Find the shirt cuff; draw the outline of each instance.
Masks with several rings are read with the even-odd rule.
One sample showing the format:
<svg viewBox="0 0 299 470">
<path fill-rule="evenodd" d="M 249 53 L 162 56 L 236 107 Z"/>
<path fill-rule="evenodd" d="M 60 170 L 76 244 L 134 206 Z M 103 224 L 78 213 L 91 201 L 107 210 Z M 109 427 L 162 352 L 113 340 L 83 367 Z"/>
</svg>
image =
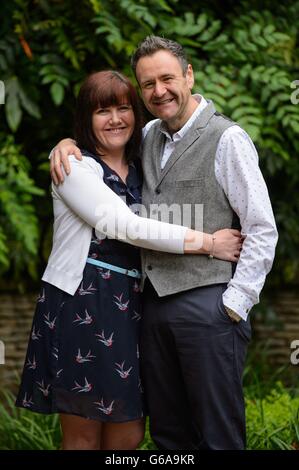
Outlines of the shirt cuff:
<svg viewBox="0 0 299 470">
<path fill-rule="evenodd" d="M 249 313 L 254 303 L 249 299 L 249 297 L 245 295 L 241 292 L 235 288 L 230 285 L 223 294 L 223 302 L 224 306 L 230 308 L 235 312 L 245 321 L 246 321 Z"/>
</svg>

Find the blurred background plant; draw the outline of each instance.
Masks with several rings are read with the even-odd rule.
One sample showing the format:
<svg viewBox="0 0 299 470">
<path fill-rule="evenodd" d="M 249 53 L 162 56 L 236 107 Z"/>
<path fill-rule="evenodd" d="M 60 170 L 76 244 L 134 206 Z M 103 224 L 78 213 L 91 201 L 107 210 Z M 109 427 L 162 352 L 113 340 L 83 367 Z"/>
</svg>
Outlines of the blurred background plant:
<svg viewBox="0 0 299 470">
<path fill-rule="evenodd" d="M 131 54 L 139 42 L 148 34 L 164 35 L 180 42 L 184 45 L 194 66 L 196 81 L 195 90 L 214 100 L 218 109 L 240 123 L 252 137 L 259 151 L 261 165 L 270 191 L 280 235 L 275 266 L 268 281 L 273 285 L 298 283 L 299 209 L 299 141 L 297 137 L 299 129 L 299 106 L 291 103 L 291 82 L 299 78 L 298 26 L 299 22 L 299 2 L 292 0 L 281 2 L 260 1 L 206 0 L 197 3 L 189 0 L 81 0 L 75 2 L 71 0 L 13 0 L 3 3 L 0 30 L 0 79 L 5 83 L 5 104 L 0 106 L 1 119 L 0 124 L 0 272 L 6 276 L 0 287 L 16 286 L 20 289 L 35 285 L 49 254 L 51 235 L 51 207 L 49 195 L 48 151 L 63 137 L 72 135 L 72 122 L 75 97 L 83 77 L 91 71 L 116 67 L 132 77 L 129 62 Z"/>
</svg>

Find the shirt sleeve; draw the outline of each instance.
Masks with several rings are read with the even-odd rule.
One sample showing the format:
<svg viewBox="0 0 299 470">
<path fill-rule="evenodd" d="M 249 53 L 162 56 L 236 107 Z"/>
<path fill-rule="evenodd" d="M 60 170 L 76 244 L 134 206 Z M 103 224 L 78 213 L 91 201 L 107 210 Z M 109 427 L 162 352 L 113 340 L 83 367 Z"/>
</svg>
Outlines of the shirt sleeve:
<svg viewBox="0 0 299 470">
<path fill-rule="evenodd" d="M 96 229 L 98 238 L 110 237 L 140 247 L 153 250 L 180 254 L 184 253 L 184 243 L 187 227 L 161 222 L 134 214 L 122 199 L 111 190 L 103 181 L 103 170 L 93 159 L 85 157 L 79 162 L 74 156 L 70 156 L 71 173 L 65 177 L 64 182 L 58 186 L 52 185 L 53 196 L 61 197 L 69 208 L 88 224 Z"/>
<path fill-rule="evenodd" d="M 142 132 L 142 136 L 144 140 L 146 136 L 152 126 L 158 121 L 159 121 L 159 119 L 155 119 L 150 121 L 143 127 Z"/>
<path fill-rule="evenodd" d="M 266 276 L 272 267 L 278 235 L 267 188 L 263 177 L 258 165 L 258 155 L 253 143 L 247 133 L 238 126 L 232 126 L 225 131 L 221 137 L 217 149 L 215 161 L 215 172 L 216 178 L 226 194 L 232 208 L 236 213 L 240 220 L 242 234 L 246 236 L 235 273 L 223 295 L 223 304 L 232 309 L 246 321 L 249 312 L 253 305 L 259 302 L 259 296 L 265 281 Z"/>
</svg>

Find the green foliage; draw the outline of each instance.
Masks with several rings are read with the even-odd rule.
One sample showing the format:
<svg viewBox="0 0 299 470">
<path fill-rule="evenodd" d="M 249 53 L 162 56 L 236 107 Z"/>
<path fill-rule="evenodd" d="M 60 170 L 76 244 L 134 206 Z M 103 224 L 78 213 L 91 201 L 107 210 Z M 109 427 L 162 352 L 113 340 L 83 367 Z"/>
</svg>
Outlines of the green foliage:
<svg viewBox="0 0 299 470">
<path fill-rule="evenodd" d="M 247 448 L 253 450 L 293 450 L 298 449 L 299 443 L 299 397 L 292 397 L 290 393 L 285 389 L 281 383 L 277 383 L 276 387 L 265 398 L 246 399 L 247 438 Z"/>
<path fill-rule="evenodd" d="M 34 259 L 37 254 L 37 249 L 39 237 L 38 222 L 32 202 L 33 196 L 40 196 L 44 194 L 44 191 L 36 187 L 35 183 L 28 175 L 30 165 L 26 157 L 22 155 L 20 146 L 15 144 L 12 134 L 6 137 L 0 134 L 0 228 L 0 262 L 3 268 L 9 268 L 11 263 L 16 271 L 20 271 L 24 262 L 28 267 L 34 276 Z"/>
<path fill-rule="evenodd" d="M 298 32 L 299 18 L 299 0 L 272 2 L 267 0 L 262 4 L 257 0 L 227 1 L 154 0 L 81 0 L 74 5 L 73 0 L 33 2 L 29 0 L 15 0 L 10 2 L 4 2 L 0 30 L 0 80 L 4 81 L 6 90 L 5 105 L 0 106 L 0 133 L 12 134 L 16 146 L 22 143 L 23 153 L 32 165 L 31 176 L 36 181 L 41 178 L 36 168 L 46 165 L 48 152 L 60 138 L 72 135 L 72 115 L 75 97 L 84 76 L 91 71 L 107 68 L 117 68 L 133 78 L 129 63 L 130 57 L 139 42 L 148 34 L 158 34 L 177 40 L 184 45 L 192 62 L 196 78 L 195 90 L 214 100 L 218 109 L 239 123 L 252 137 L 258 149 L 262 168 L 268 184 L 278 225 L 280 236 L 272 280 L 278 282 L 297 282 L 299 271 L 299 223 L 299 193 L 297 189 L 299 180 L 299 142 L 297 137 L 299 129 L 299 106 L 291 103 L 291 83 L 299 78 Z M 31 203 L 36 215 L 51 224 L 50 204 L 39 205 L 35 195 Z M 7 267 L 7 251 L 5 233 L 1 225 L 0 234 L 0 266 Z M 27 244 L 23 251 L 30 260 Z M 49 182 L 42 180 L 42 185 L 45 189 Z M 43 236 L 50 231 L 43 226 Z M 25 261 L 24 270 L 28 273 L 28 265 Z M 37 246 L 37 237 L 32 235 Z M 28 233 L 32 226 L 27 226 Z"/>
<path fill-rule="evenodd" d="M 14 404 L 15 400 L 11 392 L 2 393 L 0 405 L 0 450 L 55 450 L 60 448 L 60 428 L 58 415 L 51 415 L 33 414 L 24 409 L 16 408 Z"/>
</svg>

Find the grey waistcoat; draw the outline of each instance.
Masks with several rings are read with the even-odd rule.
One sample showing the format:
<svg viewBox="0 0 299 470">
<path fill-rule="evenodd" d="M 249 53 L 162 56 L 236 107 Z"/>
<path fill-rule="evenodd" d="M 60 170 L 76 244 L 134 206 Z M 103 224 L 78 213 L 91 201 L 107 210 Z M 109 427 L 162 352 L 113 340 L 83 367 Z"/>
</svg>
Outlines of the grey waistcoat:
<svg viewBox="0 0 299 470">
<path fill-rule="evenodd" d="M 179 204 L 181 208 L 183 204 L 191 204 L 194 210 L 194 204 L 203 204 L 203 226 L 196 228 L 208 233 L 212 233 L 223 228 L 239 228 L 239 221 L 232 209 L 224 192 L 215 177 L 215 156 L 219 140 L 224 131 L 235 123 L 216 112 L 213 102 L 209 102 L 208 106 L 203 110 L 187 133 L 178 144 L 161 172 L 161 160 L 165 137 L 160 130 L 160 120 L 153 125 L 145 138 L 143 152 L 143 165 L 144 179 L 142 197 L 142 203 L 146 207 L 148 216 L 155 217 L 154 213 L 149 213 L 150 204 Z M 210 258 L 203 255 L 177 255 L 146 250 L 142 250 L 143 283 L 147 275 L 160 297 L 198 287 L 219 283 L 226 283 L 231 279 L 234 267 L 232 263 Z M 195 220 L 193 209 L 190 228 L 194 228 Z M 173 222 L 185 225 L 180 219 Z M 161 220 L 170 222 L 162 216 Z"/>
</svg>

